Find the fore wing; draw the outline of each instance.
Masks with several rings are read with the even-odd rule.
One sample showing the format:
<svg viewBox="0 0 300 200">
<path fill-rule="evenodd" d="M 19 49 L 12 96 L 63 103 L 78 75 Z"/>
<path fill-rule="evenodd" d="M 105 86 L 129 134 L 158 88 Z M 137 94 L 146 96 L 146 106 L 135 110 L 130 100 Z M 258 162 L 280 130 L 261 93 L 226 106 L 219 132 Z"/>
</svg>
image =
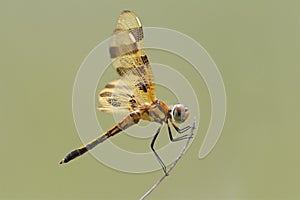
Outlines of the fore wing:
<svg viewBox="0 0 300 200">
<path fill-rule="evenodd" d="M 141 104 L 147 103 L 151 104 L 156 100 L 155 95 L 155 87 L 154 83 L 152 70 L 147 57 L 144 47 L 144 38 L 143 33 L 142 26 L 137 16 L 133 12 L 129 11 L 123 11 L 119 17 L 117 25 L 113 35 L 113 40 L 110 49 L 110 55 L 113 61 L 113 65 L 121 78 L 133 91 L 133 95 L 140 100 Z"/>
</svg>

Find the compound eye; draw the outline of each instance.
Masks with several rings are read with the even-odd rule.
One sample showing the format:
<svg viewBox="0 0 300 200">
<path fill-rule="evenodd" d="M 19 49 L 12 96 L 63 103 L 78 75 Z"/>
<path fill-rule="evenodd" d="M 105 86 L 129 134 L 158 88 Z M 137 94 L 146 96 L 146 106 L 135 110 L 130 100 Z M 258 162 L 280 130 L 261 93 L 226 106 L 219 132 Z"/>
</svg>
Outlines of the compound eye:
<svg viewBox="0 0 300 200">
<path fill-rule="evenodd" d="M 178 104 L 174 105 L 174 106 L 172 110 L 172 114 L 173 118 L 176 123 L 182 123 L 188 118 L 189 114 L 188 108 L 181 104 Z"/>
</svg>

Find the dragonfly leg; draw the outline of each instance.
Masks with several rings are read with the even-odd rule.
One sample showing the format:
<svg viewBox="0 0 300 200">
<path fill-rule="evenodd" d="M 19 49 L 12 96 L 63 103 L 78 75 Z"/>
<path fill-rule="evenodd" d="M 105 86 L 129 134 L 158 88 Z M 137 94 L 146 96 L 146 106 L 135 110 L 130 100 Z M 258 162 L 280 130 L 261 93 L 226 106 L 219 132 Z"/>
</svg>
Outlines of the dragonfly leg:
<svg viewBox="0 0 300 200">
<path fill-rule="evenodd" d="M 154 147 L 154 145 L 158 135 L 160 132 L 162 126 L 160 126 L 154 136 L 151 143 L 151 148 L 155 155 L 165 174 L 167 177 L 168 175 L 168 174 L 166 170 L 166 167 L 162 160 L 155 150 Z"/>
<path fill-rule="evenodd" d="M 181 129 L 178 127 L 171 121 L 172 125 L 177 132 L 180 133 L 180 134 L 185 132 L 191 128 L 191 126 L 189 125 Z"/>
<path fill-rule="evenodd" d="M 167 123 L 168 129 L 170 141 L 174 142 L 186 139 L 191 138 L 191 136 L 187 134 L 181 136 L 176 138 L 173 138 L 172 132 L 168 121 Z M 188 130 L 189 128 L 190 130 L 190 126 L 184 128 L 182 129 L 186 129 L 184 132 Z M 176 128 L 174 127 L 176 130 L 178 132 Z M 179 129 L 178 126 L 177 128 Z"/>
</svg>

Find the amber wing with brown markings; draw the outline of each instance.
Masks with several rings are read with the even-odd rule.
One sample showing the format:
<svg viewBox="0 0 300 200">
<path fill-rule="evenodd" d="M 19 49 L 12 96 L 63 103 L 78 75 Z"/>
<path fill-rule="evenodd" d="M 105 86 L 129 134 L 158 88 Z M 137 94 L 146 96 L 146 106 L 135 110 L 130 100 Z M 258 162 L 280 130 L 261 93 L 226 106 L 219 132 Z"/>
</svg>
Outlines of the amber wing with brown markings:
<svg viewBox="0 0 300 200">
<path fill-rule="evenodd" d="M 123 11 L 119 17 L 116 28 L 113 35 L 112 42 L 109 50 L 113 65 L 120 77 L 119 81 L 108 84 L 99 94 L 99 100 L 102 106 L 98 109 L 107 112 L 131 111 L 137 109 L 138 106 L 142 106 L 145 104 L 151 104 L 156 100 L 153 73 L 144 48 L 144 36 L 142 26 L 137 16 L 132 11 Z M 112 85 L 120 85 L 117 87 L 112 87 Z"/>
<path fill-rule="evenodd" d="M 110 113 L 114 112 L 115 113 L 127 113 L 136 110 L 141 103 L 141 100 L 140 100 L 134 96 L 134 93 L 131 87 L 125 82 L 120 79 L 119 80 L 111 81 L 110 83 L 106 84 L 105 88 L 99 93 L 98 98 L 101 105 L 97 109 L 104 112 Z"/>
</svg>

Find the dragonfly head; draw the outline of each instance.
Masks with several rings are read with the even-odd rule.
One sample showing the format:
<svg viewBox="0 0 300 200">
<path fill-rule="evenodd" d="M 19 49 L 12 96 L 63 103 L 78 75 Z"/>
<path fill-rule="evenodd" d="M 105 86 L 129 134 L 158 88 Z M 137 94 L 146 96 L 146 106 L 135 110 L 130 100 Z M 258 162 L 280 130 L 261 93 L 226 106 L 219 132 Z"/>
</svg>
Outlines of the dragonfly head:
<svg viewBox="0 0 300 200">
<path fill-rule="evenodd" d="M 172 109 L 171 114 L 171 115 L 173 119 L 176 123 L 182 123 L 188 118 L 189 114 L 188 108 L 182 104 L 175 104 Z"/>
</svg>

